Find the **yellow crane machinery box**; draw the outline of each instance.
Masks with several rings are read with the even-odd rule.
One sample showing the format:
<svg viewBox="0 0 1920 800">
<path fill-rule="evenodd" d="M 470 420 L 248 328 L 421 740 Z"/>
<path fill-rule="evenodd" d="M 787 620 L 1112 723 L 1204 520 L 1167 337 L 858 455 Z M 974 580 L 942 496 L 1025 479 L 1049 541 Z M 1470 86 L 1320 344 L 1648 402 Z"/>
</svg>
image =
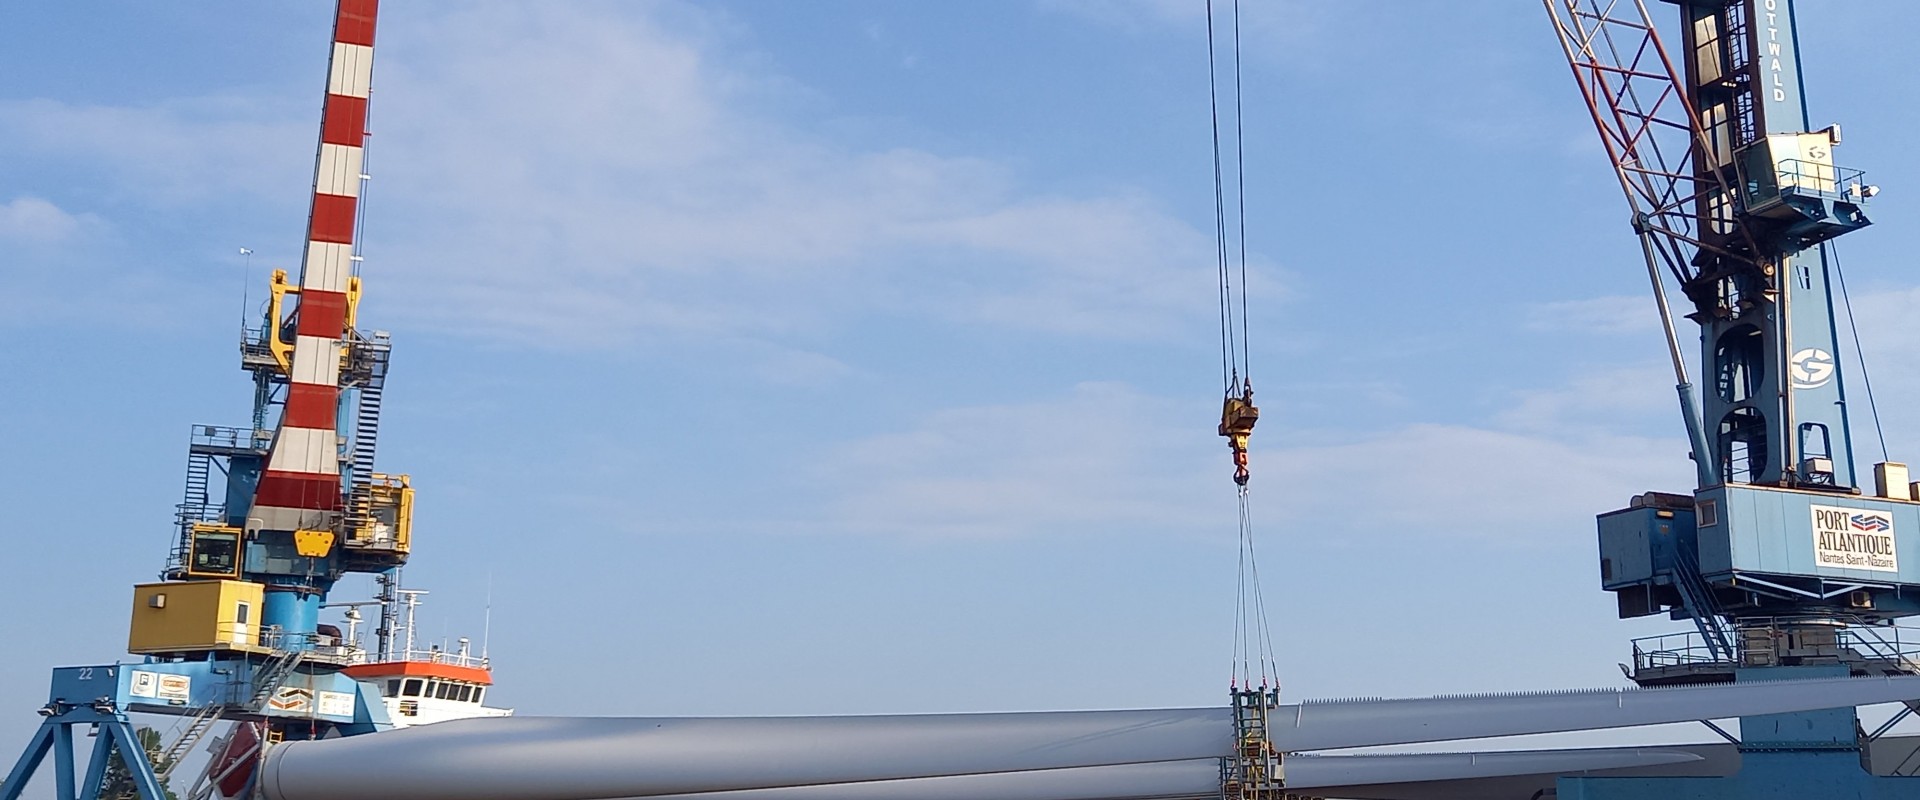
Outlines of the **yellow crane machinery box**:
<svg viewBox="0 0 1920 800">
<path fill-rule="evenodd" d="M 267 649 L 259 645 L 263 588 L 261 584 L 230 580 L 200 580 L 137 584 L 134 589 L 128 651 L 134 654 L 176 653 L 219 650 L 260 651 Z"/>
</svg>

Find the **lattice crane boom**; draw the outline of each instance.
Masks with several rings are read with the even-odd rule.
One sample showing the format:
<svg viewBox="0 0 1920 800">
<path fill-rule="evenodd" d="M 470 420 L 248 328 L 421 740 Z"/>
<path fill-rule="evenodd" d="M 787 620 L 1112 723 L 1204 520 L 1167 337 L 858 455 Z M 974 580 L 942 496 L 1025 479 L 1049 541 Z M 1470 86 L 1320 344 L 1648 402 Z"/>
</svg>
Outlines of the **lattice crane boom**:
<svg viewBox="0 0 1920 800">
<path fill-rule="evenodd" d="M 1725 152 L 1727 143 L 1714 141 L 1690 100 L 1686 81 L 1660 38 L 1645 1 L 1601 3 L 1594 0 L 1545 0 L 1570 67 L 1631 209 L 1636 230 L 1652 236 L 1658 262 L 1685 288 L 1713 276 L 1703 275 L 1694 256 L 1701 248 L 1749 264 L 1756 249 L 1746 228 L 1733 226 L 1728 199 L 1734 196 L 1729 174 L 1721 170 L 1696 170 L 1698 155 Z M 1723 233 L 1732 233 L 1745 246 L 1725 248 L 1702 234 L 1702 223 Z"/>
</svg>

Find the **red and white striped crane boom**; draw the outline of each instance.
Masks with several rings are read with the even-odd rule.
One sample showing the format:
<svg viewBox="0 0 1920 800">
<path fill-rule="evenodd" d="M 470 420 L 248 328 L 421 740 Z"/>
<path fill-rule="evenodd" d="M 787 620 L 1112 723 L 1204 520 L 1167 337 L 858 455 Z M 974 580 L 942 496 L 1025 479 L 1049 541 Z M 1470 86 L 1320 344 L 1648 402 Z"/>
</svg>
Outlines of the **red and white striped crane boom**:
<svg viewBox="0 0 1920 800">
<path fill-rule="evenodd" d="M 349 285 L 353 274 L 355 242 L 378 0 L 338 0 L 306 245 L 298 283 L 300 298 L 284 408 L 268 462 L 258 484 L 249 521 L 265 530 L 332 530 L 343 504 L 337 411 L 340 403 L 339 377 L 345 337 L 349 334 Z"/>
</svg>

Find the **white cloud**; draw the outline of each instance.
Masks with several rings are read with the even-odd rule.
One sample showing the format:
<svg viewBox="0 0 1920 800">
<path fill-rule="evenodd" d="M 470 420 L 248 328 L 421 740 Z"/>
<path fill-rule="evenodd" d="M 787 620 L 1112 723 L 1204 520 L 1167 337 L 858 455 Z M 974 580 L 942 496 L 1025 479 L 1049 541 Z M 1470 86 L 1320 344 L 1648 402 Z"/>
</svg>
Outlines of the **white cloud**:
<svg viewBox="0 0 1920 800">
<path fill-rule="evenodd" d="M 1513 404 L 1496 415 L 1496 422 L 1505 429 L 1539 432 L 1558 432 L 1564 436 L 1632 426 L 1626 423 L 1647 420 L 1669 424 L 1675 429 L 1682 427 L 1671 368 L 1664 363 L 1651 362 L 1631 367 L 1587 367 L 1566 385 L 1516 391 Z"/>
<path fill-rule="evenodd" d="M 1131 530 L 1180 534 L 1230 532 L 1231 466 L 1201 404 L 1159 399 L 1118 384 L 1081 384 L 1067 397 L 1033 403 L 952 409 L 932 413 L 910 430 L 860 440 L 825 458 L 816 475 L 837 497 L 819 525 L 824 529 L 931 536 L 1003 536 Z M 1609 433 L 1594 427 L 1571 430 L 1527 430 L 1420 423 L 1354 437 L 1315 429 L 1308 423 L 1279 428 L 1286 412 L 1270 408 L 1268 427 L 1253 438 L 1254 496 L 1262 530 L 1357 535 L 1355 543 L 1428 536 L 1521 542 L 1585 526 L 1592 516 L 1647 490 L 1689 487 L 1691 478 L 1682 437 L 1654 438 Z"/>
<path fill-rule="evenodd" d="M 68 239 L 78 233 L 84 225 L 98 224 L 98 219 L 90 215 L 78 216 L 68 213 L 49 201 L 38 197 L 22 196 L 0 206 L 0 241 L 40 244 L 57 243 Z"/>
<path fill-rule="evenodd" d="M 119 275 L 113 280 L 101 282 L 97 266 L 103 253 L 108 252 L 113 239 L 111 228 L 95 214 L 70 212 L 41 197 L 21 196 L 0 203 L 0 268 L 0 327 L 33 326 L 76 319 L 108 319 L 118 322 L 139 316 L 153 288 L 147 275 Z"/>
<path fill-rule="evenodd" d="M 1911 399 L 1920 395 L 1920 312 L 1920 288 L 1891 288 L 1857 293 L 1853 302 L 1867 374 L 1863 377 L 1849 358 L 1847 379 L 1855 452 L 1863 463 L 1879 461 L 1879 442 L 1873 430 L 1864 377 L 1871 377 L 1875 405 L 1886 433 L 1891 460 L 1920 464 L 1920 413 Z M 1843 328 L 1842 350 L 1853 351 L 1852 341 Z"/>
<path fill-rule="evenodd" d="M 83 170 L 111 170 L 116 194 L 153 205 L 171 205 L 240 193 L 304 206 L 303 184 L 310 185 L 310 157 L 316 122 L 303 119 L 311 113 L 311 102 L 297 103 L 285 98 L 197 97 L 165 99 L 150 105 L 130 107 L 73 104 L 47 99 L 0 101 L 0 142 L 35 157 L 71 159 Z"/>
<path fill-rule="evenodd" d="M 1204 418 L 1178 424 L 1180 405 L 1115 384 L 1086 382 L 1062 398 L 1032 403 L 950 409 L 933 412 L 915 429 L 858 440 L 833 452 L 816 468 L 814 477 L 840 492 L 820 524 L 831 530 L 935 536 L 1001 536 L 1091 532 L 1114 526 L 1205 530 L 1201 498 L 1229 496 L 1207 490 L 1209 477 L 1224 479 L 1231 472 L 1222 448 L 1215 454 Z M 1217 455 L 1210 475 L 1203 454 Z"/>
<path fill-rule="evenodd" d="M 728 332 L 760 335 L 842 324 L 861 313 L 909 313 L 968 323 L 1101 336 L 1152 336 L 1204 319 L 1210 308 L 1210 240 L 1141 194 L 1124 191 L 1078 196 L 1035 194 L 1006 164 L 906 147 L 860 149 L 829 141 L 766 110 L 790 101 L 795 92 L 777 77 L 726 63 L 722 46 L 624 7 L 476 5 L 394 23 L 434 29 L 431 39 L 394 29 L 381 75 L 378 195 L 371 203 L 370 272 L 384 260 L 407 265 L 394 279 L 413 295 L 405 305 L 443 326 L 496 335 L 583 341 L 658 331 Z"/>
<path fill-rule="evenodd" d="M 0 307 L 0 328 L 70 325 L 81 319 L 91 324 L 153 328 L 184 324 L 200 311 L 203 298 L 191 284 L 158 272 L 128 252 L 122 229 L 91 211 L 71 211 L 41 197 L 19 196 L 0 205 Z M 116 265 L 109 271 L 103 271 L 103 264 Z"/>
<path fill-rule="evenodd" d="M 920 64 L 921 56 L 897 36 L 883 23 L 877 20 L 865 20 L 859 26 L 861 33 L 875 49 L 888 54 L 903 69 L 912 69 Z"/>
<path fill-rule="evenodd" d="M 483 1 L 399 9 L 385 20 L 373 115 L 365 231 L 370 304 L 397 323 L 559 346 L 610 346 L 634 337 L 686 333 L 777 338 L 796 331 L 844 328 L 872 314 L 1083 336 L 1149 338 L 1204 328 L 1211 312 L 1211 239 L 1139 192 L 1126 189 L 1061 194 L 1036 191 L 1007 163 L 886 143 L 856 147 L 794 120 L 788 111 L 818 100 L 743 48 L 726 17 L 696 6 L 607 3 L 521 4 Z M 288 218 L 304 205 L 314 124 L 310 95 L 287 97 L 175 97 L 133 107 L 89 106 L 42 100 L 0 102 L 0 141 L 26 153 L 104 172 L 115 191 L 145 205 L 209 203 L 236 195 L 264 199 Z"/>
<path fill-rule="evenodd" d="M 1683 438 L 1657 439 L 1618 435 L 1587 436 L 1573 441 L 1547 435 L 1454 425 L 1416 424 L 1351 443 L 1287 449 L 1262 461 L 1279 462 L 1269 469 L 1283 489 L 1266 502 L 1295 529 L 1314 529 L 1332 525 L 1384 539 L 1433 536 L 1525 542 L 1529 537 L 1560 536 L 1571 528 L 1585 526 L 1595 513 L 1624 505 L 1630 496 L 1653 489 L 1684 490 L 1692 484 Z"/>
<path fill-rule="evenodd" d="M 1324 66 L 1320 52 L 1307 56 L 1302 47 L 1313 47 L 1316 51 L 1331 41 L 1324 33 L 1336 27 L 1358 28 L 1359 24 L 1340 18 L 1353 16 L 1353 11 L 1338 3 L 1311 3 L 1298 0 L 1264 0 L 1234 3 L 1229 0 L 1217 0 L 1212 4 L 1214 31 L 1223 69 L 1228 63 L 1235 23 L 1234 14 L 1238 5 L 1238 24 L 1246 59 L 1287 59 L 1299 68 L 1318 69 Z M 1035 7 L 1042 12 L 1075 18 L 1132 35 L 1148 34 L 1171 29 L 1204 36 L 1209 5 L 1201 0 L 1036 0 Z"/>
<path fill-rule="evenodd" d="M 1203 26 L 1207 19 L 1209 5 L 1201 0 L 1036 0 L 1040 11 L 1077 17 L 1132 33 L 1172 26 Z M 1262 0 L 1258 2 L 1235 3 L 1230 0 L 1219 0 L 1213 4 L 1214 26 L 1224 49 L 1232 34 L 1234 7 L 1238 6 L 1242 36 L 1262 41 L 1256 52 L 1276 39 L 1302 37 L 1318 27 L 1326 10 L 1295 0 Z"/>
<path fill-rule="evenodd" d="M 757 351 L 750 363 L 755 372 L 763 379 L 773 384 L 802 387 L 825 387 L 860 374 L 856 369 L 842 361 L 821 353 L 775 346 L 753 347 Z"/>
<path fill-rule="evenodd" d="M 1639 333 L 1658 330 L 1658 318 L 1652 296 L 1622 296 L 1616 295 L 1575 300 L 1532 304 L 1527 311 L 1527 326 L 1533 330 L 1617 334 Z"/>
<path fill-rule="evenodd" d="M 1863 467 L 1882 458 L 1873 413 L 1877 406 L 1892 460 L 1916 460 L 1920 442 L 1920 417 L 1904 399 L 1920 394 L 1920 344 L 1920 288 L 1882 288 L 1857 293 L 1854 302 L 1867 371 L 1864 376 L 1853 356 L 1855 348 L 1842 316 L 1841 349 L 1848 354 L 1846 366 L 1855 452 Z M 1516 395 L 1516 402 L 1496 416 L 1497 424 L 1506 429 L 1543 432 L 1592 428 L 1596 420 L 1637 417 L 1674 431 L 1679 425 L 1670 369 L 1662 360 L 1637 366 L 1593 369 L 1566 385 L 1522 391 Z M 1536 305 L 1528 310 L 1527 326 L 1533 330 L 1609 334 L 1651 335 L 1650 342 L 1658 340 L 1656 319 L 1650 297 L 1611 296 Z M 1680 319 L 1682 343 L 1697 390 L 1705 390 L 1696 354 L 1697 328 Z M 1866 383 L 1871 378 L 1874 402 L 1868 403 Z"/>
<path fill-rule="evenodd" d="M 1136 30 L 1184 22 L 1204 21 L 1206 10 L 1204 3 L 1187 0 L 1039 0 L 1038 7 L 1045 11 L 1077 16 L 1096 22 L 1129 30 Z"/>
</svg>

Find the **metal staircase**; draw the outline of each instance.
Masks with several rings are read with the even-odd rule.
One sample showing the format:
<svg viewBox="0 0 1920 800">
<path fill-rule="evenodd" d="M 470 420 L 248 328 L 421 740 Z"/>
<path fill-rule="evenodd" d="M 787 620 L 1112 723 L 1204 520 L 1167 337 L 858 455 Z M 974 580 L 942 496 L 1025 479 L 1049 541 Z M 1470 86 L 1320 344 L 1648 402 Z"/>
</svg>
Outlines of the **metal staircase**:
<svg viewBox="0 0 1920 800">
<path fill-rule="evenodd" d="M 157 756 L 154 765 L 157 777 L 162 781 L 167 780 L 183 759 L 222 718 L 230 706 L 216 702 L 201 708 L 187 721 L 187 725 L 171 744 Z"/>
<path fill-rule="evenodd" d="M 255 673 L 255 682 L 256 691 L 246 704 L 247 709 L 255 712 L 262 710 L 284 681 L 299 665 L 307 654 L 305 650 L 282 650 L 276 652 L 272 660 L 265 662 Z"/>
<path fill-rule="evenodd" d="M 1701 574 L 1696 557 L 1684 547 L 1677 547 L 1676 552 L 1676 567 L 1673 571 L 1674 585 L 1680 592 L 1684 607 L 1692 618 L 1701 636 L 1716 659 L 1734 662 L 1740 655 L 1734 648 L 1734 637 L 1727 624 L 1712 590 Z"/>
<path fill-rule="evenodd" d="M 192 524 L 207 519 L 210 504 L 210 490 L 211 474 L 214 468 L 212 454 L 190 448 L 182 503 L 178 507 L 176 517 L 178 533 L 173 551 L 169 555 L 168 572 L 185 567 L 190 556 Z"/>
<path fill-rule="evenodd" d="M 389 368 L 391 345 L 385 332 L 376 331 L 363 338 L 356 335 L 352 348 L 350 372 L 357 384 L 358 393 L 349 462 L 351 475 L 349 510 L 355 523 L 364 523 L 371 515 L 371 485 L 385 378 Z"/>
<path fill-rule="evenodd" d="M 212 458 L 210 454 L 199 452 L 190 452 L 186 475 L 186 480 L 183 504 L 190 505 L 205 505 L 209 503 L 209 489 L 212 466 Z"/>
<path fill-rule="evenodd" d="M 256 691 L 238 710 L 232 702 L 215 702 L 200 708 L 188 719 L 184 728 L 174 740 L 155 760 L 156 773 L 161 780 L 167 779 L 185 757 L 230 711 L 241 710 L 257 713 L 262 710 L 288 676 L 302 663 L 306 653 L 300 650 L 281 650 L 255 669 L 253 684 Z"/>
<path fill-rule="evenodd" d="M 187 721 L 186 726 L 170 745 L 158 755 L 154 762 L 157 777 L 162 781 L 167 780 L 183 760 L 230 711 L 235 710 L 234 704 L 226 702 L 209 704 L 197 710 Z M 301 663 L 305 655 L 304 651 L 279 651 L 272 659 L 262 664 L 255 672 L 255 692 L 243 707 L 245 710 L 257 712 L 270 700 L 288 675 Z"/>
</svg>

